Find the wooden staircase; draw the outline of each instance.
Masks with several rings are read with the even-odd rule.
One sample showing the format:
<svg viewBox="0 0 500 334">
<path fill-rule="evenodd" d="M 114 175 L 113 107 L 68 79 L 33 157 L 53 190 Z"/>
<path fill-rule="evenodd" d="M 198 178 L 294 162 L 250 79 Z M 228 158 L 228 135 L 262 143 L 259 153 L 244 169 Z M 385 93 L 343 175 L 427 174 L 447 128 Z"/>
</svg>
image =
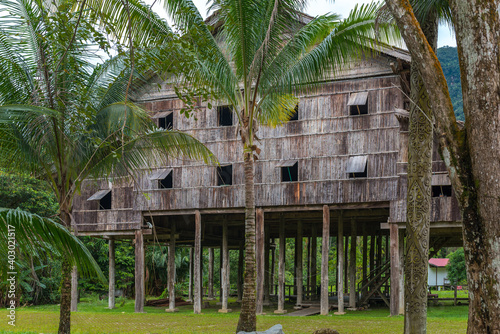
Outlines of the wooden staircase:
<svg viewBox="0 0 500 334">
<path fill-rule="evenodd" d="M 373 297 L 378 295 L 384 302 L 390 308 L 390 304 L 384 293 L 382 293 L 381 288 L 386 284 L 386 291 L 389 286 L 388 281 L 390 277 L 390 261 L 387 261 L 380 266 L 373 269 L 368 276 L 366 282 L 362 285 L 363 281 L 358 284 L 358 290 L 360 293 L 359 305 L 363 305 L 368 303 L 369 299 Z"/>
</svg>

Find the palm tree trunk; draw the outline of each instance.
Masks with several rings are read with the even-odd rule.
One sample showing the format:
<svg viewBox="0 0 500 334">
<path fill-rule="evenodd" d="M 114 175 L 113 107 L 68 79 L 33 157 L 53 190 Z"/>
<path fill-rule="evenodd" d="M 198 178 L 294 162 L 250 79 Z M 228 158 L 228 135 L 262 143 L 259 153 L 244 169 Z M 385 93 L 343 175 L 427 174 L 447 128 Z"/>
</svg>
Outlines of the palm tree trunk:
<svg viewBox="0 0 500 334">
<path fill-rule="evenodd" d="M 409 127 L 408 174 L 407 217 L 406 229 L 407 233 L 407 248 L 405 258 L 405 327 L 404 334 L 426 333 L 427 299 L 427 282 L 431 202 L 432 157 L 433 143 L 433 117 L 431 108 L 429 104 L 429 97 L 426 91 L 416 65 L 412 62 L 411 71 L 411 101 Z M 422 24 L 422 29 L 430 45 L 435 49 L 437 41 L 437 16 L 432 12 Z"/>
<path fill-rule="evenodd" d="M 62 262 L 61 275 L 62 275 L 61 284 L 60 318 L 59 325 L 58 334 L 69 334 L 71 331 L 70 325 L 71 325 L 70 319 L 71 313 L 71 275 L 73 267 L 69 260 L 65 257 Z M 69 228 L 71 224 L 71 219 L 69 215 L 62 207 L 59 216 L 63 224 L 67 228 Z"/>
<path fill-rule="evenodd" d="M 245 263 L 244 282 L 242 303 L 240 316 L 236 332 L 242 331 L 251 332 L 256 330 L 256 270 L 255 245 L 256 241 L 255 208 L 254 179 L 254 162 L 253 153 L 245 143 L 244 158 L 245 192 Z"/>
</svg>

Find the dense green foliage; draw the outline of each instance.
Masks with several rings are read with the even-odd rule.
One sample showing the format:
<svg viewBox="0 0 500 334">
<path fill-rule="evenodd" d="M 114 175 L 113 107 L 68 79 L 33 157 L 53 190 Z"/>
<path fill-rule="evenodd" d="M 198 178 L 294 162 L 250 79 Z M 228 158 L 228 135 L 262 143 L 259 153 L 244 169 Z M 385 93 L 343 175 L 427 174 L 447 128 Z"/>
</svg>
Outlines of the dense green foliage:
<svg viewBox="0 0 500 334">
<path fill-rule="evenodd" d="M 448 279 L 451 284 L 456 284 L 458 285 L 467 283 L 466 267 L 465 263 L 464 250 L 463 248 L 459 248 L 459 249 L 449 255 L 450 261 L 446 267 L 448 275 Z"/>
<path fill-rule="evenodd" d="M 450 95 L 456 116 L 458 120 L 464 121 L 463 103 L 460 73 L 460 68 L 458 58 L 457 47 L 452 47 L 446 46 L 437 49 L 437 55 L 442 67 L 444 74 L 446 78 Z"/>
</svg>

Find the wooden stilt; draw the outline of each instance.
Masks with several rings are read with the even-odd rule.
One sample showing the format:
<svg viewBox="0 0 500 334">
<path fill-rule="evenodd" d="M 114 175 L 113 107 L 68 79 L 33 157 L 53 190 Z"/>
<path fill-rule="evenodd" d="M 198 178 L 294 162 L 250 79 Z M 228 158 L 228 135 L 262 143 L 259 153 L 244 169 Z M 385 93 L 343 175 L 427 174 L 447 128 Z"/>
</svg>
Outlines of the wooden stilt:
<svg viewBox="0 0 500 334">
<path fill-rule="evenodd" d="M 259 208 L 260 209 L 256 209 L 256 268 L 257 272 L 256 277 L 256 288 L 257 292 L 256 301 L 256 314 L 261 315 L 263 312 L 264 290 L 264 278 L 265 274 L 264 269 L 264 214 L 263 210 Z"/>
<path fill-rule="evenodd" d="M 356 309 L 356 263 L 357 258 L 356 254 L 357 242 L 357 227 L 356 222 L 353 217 L 351 220 L 351 240 L 349 261 L 349 284 L 350 282 L 349 291 L 349 309 Z"/>
<path fill-rule="evenodd" d="M 345 237 L 344 250 L 344 293 L 347 294 L 348 292 L 349 285 L 348 276 L 349 270 L 348 266 L 349 262 L 349 236 L 346 235 Z"/>
<path fill-rule="evenodd" d="M 270 278 L 271 294 L 275 295 L 278 293 L 277 292 L 275 288 L 275 271 L 276 255 L 275 257 L 276 249 L 275 247 L 276 245 L 274 238 L 273 241 L 274 246 L 271 250 L 271 269 Z"/>
<path fill-rule="evenodd" d="M 279 253 L 278 276 L 278 309 L 273 312 L 279 314 L 287 313 L 284 308 L 285 296 L 285 253 L 286 249 L 285 228 L 285 223 L 283 218 L 281 218 L 279 229 Z"/>
<path fill-rule="evenodd" d="M 171 228 L 169 244 L 168 249 L 168 280 L 169 302 L 169 308 L 165 311 L 170 312 L 174 312 L 179 311 L 175 307 L 175 279 L 176 275 L 175 260 L 175 241 L 176 227 L 175 222 L 171 222 Z"/>
<path fill-rule="evenodd" d="M 329 285 L 328 264 L 330 245 L 329 246 L 330 232 L 330 210 L 328 205 L 323 205 L 323 219 L 322 242 L 322 252 L 321 275 L 321 287 L 320 310 L 320 315 L 328 315 L 329 311 L 329 299 L 328 289 Z"/>
<path fill-rule="evenodd" d="M 71 274 L 71 304 L 70 308 L 71 312 L 75 312 L 77 311 L 78 297 L 78 274 L 77 267 L 75 266 L 74 265 Z"/>
<path fill-rule="evenodd" d="M 208 275 L 208 298 L 213 300 L 214 296 L 214 248 L 210 247 L 209 250 L 209 254 Z"/>
<path fill-rule="evenodd" d="M 362 281 L 362 285 L 363 285 L 368 281 L 367 276 L 368 255 L 368 250 L 367 229 L 366 224 L 362 224 L 363 242 L 363 268 Z M 360 291 L 361 295 L 365 295 L 365 291 Z"/>
<path fill-rule="evenodd" d="M 400 280 L 399 275 L 400 275 L 399 252 L 399 246 L 398 225 L 393 223 L 394 224 L 390 224 L 390 250 L 391 272 L 390 303 L 390 312 L 391 316 L 398 315 L 399 313 L 399 306 L 400 288 L 399 284 Z"/>
<path fill-rule="evenodd" d="M 240 302 L 242 301 L 243 291 L 243 274 L 244 254 L 244 242 L 241 242 L 239 248 L 238 269 L 238 274 L 237 281 L 238 279 L 237 285 L 238 293 L 237 291 L 238 297 L 237 301 Z"/>
<path fill-rule="evenodd" d="M 370 237 L 370 271 L 370 275 L 374 274 L 375 272 L 374 267 L 375 269 L 375 257 L 376 239 L 375 234 L 372 234 Z"/>
<path fill-rule="evenodd" d="M 194 262 L 194 257 L 193 248 L 190 248 L 189 251 L 189 258 L 190 256 L 189 265 L 189 278 L 188 297 L 188 301 L 191 302 L 193 301 L 193 288 Z"/>
<path fill-rule="evenodd" d="M 270 276 L 269 269 L 270 265 L 269 260 L 270 246 L 269 229 L 269 225 L 264 225 L 264 261 L 264 301 L 263 305 L 267 307 L 270 303 Z"/>
<path fill-rule="evenodd" d="M 311 241 L 311 283 L 312 297 L 315 301 L 317 298 L 317 228 L 316 224 L 313 224 L 311 234 L 312 234 Z"/>
<path fill-rule="evenodd" d="M 201 228 L 201 214 L 197 209 L 195 212 L 195 228 L 194 253 L 194 282 L 193 280 L 194 288 L 194 295 L 193 306 L 195 314 L 201 314 L 201 301 L 202 297 L 201 286 Z"/>
<path fill-rule="evenodd" d="M 343 281 L 344 273 L 343 275 L 344 267 L 344 253 L 343 230 L 343 217 L 341 212 L 338 219 L 338 233 L 337 237 L 338 245 L 337 250 L 338 248 L 337 258 L 338 264 L 337 268 L 338 276 L 338 289 L 337 287 L 338 295 L 338 311 L 334 314 L 341 315 L 345 314 L 344 309 L 344 298 Z"/>
<path fill-rule="evenodd" d="M 219 310 L 220 313 L 227 313 L 232 311 L 228 307 L 228 301 L 230 284 L 229 279 L 230 278 L 229 273 L 229 262 L 228 239 L 228 224 L 226 220 L 223 221 L 222 250 L 222 259 L 221 275 L 222 279 L 221 283 L 222 289 L 222 306 Z"/>
<path fill-rule="evenodd" d="M 108 302 L 108 308 L 110 309 L 114 309 L 115 307 L 115 242 L 112 238 L 109 241 L 109 275 Z"/>
<path fill-rule="evenodd" d="M 398 313 L 401 315 L 405 314 L 404 313 L 404 259 L 405 258 L 404 251 L 405 247 L 404 243 L 405 231 L 403 230 L 404 231 L 399 231 L 399 262 L 400 266 L 399 287 L 399 309 Z"/>
<path fill-rule="evenodd" d="M 144 313 L 145 292 L 145 288 L 144 255 L 144 250 L 143 235 L 142 230 L 136 230 L 135 233 L 135 313 Z"/>
<path fill-rule="evenodd" d="M 311 300 L 311 284 L 310 286 L 311 280 L 311 237 L 306 238 L 307 245 L 306 243 L 307 255 L 307 268 L 306 283 L 306 287 L 307 293 L 306 294 L 308 299 Z"/>
<path fill-rule="evenodd" d="M 297 241 L 295 246 L 297 250 L 296 255 L 297 253 L 297 267 L 296 271 L 297 283 L 297 291 L 296 308 L 302 308 L 303 296 L 303 225 L 301 220 L 299 220 L 297 226 Z"/>
</svg>

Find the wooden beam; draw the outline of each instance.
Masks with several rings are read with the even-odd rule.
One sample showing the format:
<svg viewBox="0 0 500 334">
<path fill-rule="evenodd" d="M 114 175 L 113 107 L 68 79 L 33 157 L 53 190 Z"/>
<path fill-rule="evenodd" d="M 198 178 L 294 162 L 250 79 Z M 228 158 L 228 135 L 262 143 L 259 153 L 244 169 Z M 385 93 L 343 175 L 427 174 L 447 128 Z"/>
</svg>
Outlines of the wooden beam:
<svg viewBox="0 0 500 334">
<path fill-rule="evenodd" d="M 390 233 L 390 250 L 391 272 L 390 303 L 390 315 L 394 316 L 399 314 L 399 299 L 400 295 L 399 286 L 400 279 L 399 277 L 400 273 L 399 254 L 399 243 L 398 228 L 397 224 L 391 224 Z"/>
<path fill-rule="evenodd" d="M 362 276 L 363 280 L 362 279 L 363 284 L 367 281 L 367 277 L 368 253 L 368 248 L 367 231 L 366 224 L 362 224 L 363 244 L 363 272 Z M 364 294 L 364 291 L 361 291 L 361 295 Z"/>
<path fill-rule="evenodd" d="M 115 307 L 115 240 L 110 238 L 109 243 L 109 279 L 108 284 L 109 282 L 108 295 L 108 308 L 110 309 L 114 309 Z"/>
<path fill-rule="evenodd" d="M 142 230 L 136 230 L 135 233 L 135 313 L 144 313 L 145 291 L 145 287 L 144 254 L 144 248 L 143 235 Z"/>
<path fill-rule="evenodd" d="M 212 248 L 209 248 L 209 253 L 208 282 L 208 297 L 211 299 L 215 298 L 214 297 L 214 248 L 210 247 Z"/>
<path fill-rule="evenodd" d="M 243 291 L 243 276 L 244 256 L 244 242 L 242 241 L 240 242 L 239 253 L 238 264 L 237 281 L 238 279 L 237 286 L 237 291 L 238 297 L 237 301 L 240 302 L 242 301 Z"/>
<path fill-rule="evenodd" d="M 176 312 L 177 310 L 175 307 L 175 278 L 176 274 L 175 259 L 175 242 L 176 224 L 173 220 L 171 223 L 171 236 L 168 249 L 168 280 L 169 302 L 169 308 L 165 311 L 170 312 Z"/>
<path fill-rule="evenodd" d="M 337 249 L 337 270 L 338 278 L 337 282 L 338 286 L 337 288 L 338 304 L 338 311 L 334 314 L 341 315 L 345 314 L 344 309 L 344 298 L 343 281 L 344 273 L 343 275 L 344 266 L 343 262 L 344 258 L 344 253 L 343 230 L 343 217 L 341 212 L 338 218 L 338 227 L 337 240 L 338 244 Z"/>
<path fill-rule="evenodd" d="M 264 280 L 264 301 L 263 305 L 266 306 L 270 304 L 270 275 L 269 270 L 270 265 L 269 261 L 270 245 L 269 230 L 269 226 L 265 224 L 264 225 Z"/>
<path fill-rule="evenodd" d="M 399 283 L 399 309 L 398 311 L 399 315 L 404 315 L 404 304 L 405 306 L 404 299 L 404 247 L 405 231 L 403 230 L 399 231 L 398 229 L 399 239 L 399 261 L 400 267 L 399 280 L 398 285 Z"/>
<path fill-rule="evenodd" d="M 230 283 L 229 261 L 228 238 L 228 224 L 225 218 L 223 222 L 222 237 L 222 252 L 221 256 L 222 256 L 221 278 L 222 296 L 220 313 L 227 313 L 232 311 L 228 307 L 228 303 Z"/>
<path fill-rule="evenodd" d="M 275 289 L 275 273 L 276 253 L 276 247 L 273 247 L 271 250 L 271 264 L 270 283 L 270 293 L 274 295 L 275 294 L 277 293 Z M 275 245 L 275 242 L 273 238 L 273 242 Z"/>
<path fill-rule="evenodd" d="M 188 297 L 188 301 L 191 302 L 193 301 L 193 286 L 194 262 L 194 257 L 193 248 L 190 248 L 189 251 L 189 278 Z"/>
<path fill-rule="evenodd" d="M 261 315 L 263 312 L 264 290 L 264 278 L 265 274 L 264 269 L 264 211 L 259 207 L 256 211 L 256 276 L 256 294 L 257 292 L 256 301 L 256 314 Z"/>
<path fill-rule="evenodd" d="M 201 312 L 201 269 L 201 214 L 197 209 L 195 212 L 195 232 L 194 255 L 194 297 L 193 306 L 195 314 L 200 314 Z"/>
<path fill-rule="evenodd" d="M 357 245 L 357 229 L 356 220 L 353 218 L 351 218 L 351 240 L 349 261 L 349 284 L 350 282 L 349 291 L 350 295 L 349 300 L 349 306 L 352 310 L 356 308 L 356 269 L 357 255 L 356 251 Z"/>
<path fill-rule="evenodd" d="M 323 219 L 322 242 L 322 252 L 321 275 L 321 287 L 320 310 L 320 315 L 328 315 L 329 311 L 329 297 L 328 290 L 329 284 L 328 265 L 330 245 L 329 246 L 330 232 L 330 210 L 328 206 L 324 204 L 323 209 Z"/>
<path fill-rule="evenodd" d="M 287 312 L 284 308 L 285 296 L 285 254 L 286 250 L 285 227 L 285 223 L 284 219 L 281 219 L 279 229 L 279 253 L 278 276 L 278 309 L 273 312 L 280 315 Z"/>
<path fill-rule="evenodd" d="M 77 311 L 78 297 L 78 274 L 77 267 L 75 266 L 74 265 L 71 274 L 71 312 L 75 312 Z"/>
<path fill-rule="evenodd" d="M 311 239 L 311 281 L 312 299 L 316 299 L 317 297 L 317 227 L 315 223 L 312 227 L 311 234 L 312 234 Z"/>
<path fill-rule="evenodd" d="M 302 222 L 303 221 L 299 220 L 297 226 L 297 241 L 295 247 L 296 247 L 297 261 L 296 275 L 297 281 L 297 292 L 296 307 L 301 308 L 303 300 L 303 227 Z"/>
</svg>

